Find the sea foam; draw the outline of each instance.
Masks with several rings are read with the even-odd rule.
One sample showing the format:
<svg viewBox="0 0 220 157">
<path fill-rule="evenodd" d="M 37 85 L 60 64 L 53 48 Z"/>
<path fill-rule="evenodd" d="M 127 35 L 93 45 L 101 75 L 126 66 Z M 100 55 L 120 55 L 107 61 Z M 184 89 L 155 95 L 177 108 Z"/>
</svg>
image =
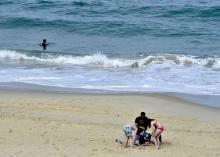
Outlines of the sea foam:
<svg viewBox="0 0 220 157">
<path fill-rule="evenodd" d="M 51 53 L 39 52 L 39 54 L 25 53 L 13 50 L 0 50 L 0 61 L 4 62 L 9 61 L 13 62 L 14 61 L 21 64 L 27 62 L 37 63 L 46 64 L 53 64 L 64 65 L 66 64 L 71 65 L 103 67 L 129 67 L 136 68 L 153 64 L 168 64 L 177 66 L 177 65 L 186 67 L 189 66 L 197 66 L 215 68 L 220 68 L 220 58 L 216 56 L 209 57 L 201 57 L 189 55 L 175 54 L 153 54 L 145 56 L 133 58 L 134 59 L 126 58 L 117 58 L 109 57 L 101 53 L 97 53 L 89 55 L 80 56 L 63 54 L 59 54 L 59 55 Z"/>
</svg>

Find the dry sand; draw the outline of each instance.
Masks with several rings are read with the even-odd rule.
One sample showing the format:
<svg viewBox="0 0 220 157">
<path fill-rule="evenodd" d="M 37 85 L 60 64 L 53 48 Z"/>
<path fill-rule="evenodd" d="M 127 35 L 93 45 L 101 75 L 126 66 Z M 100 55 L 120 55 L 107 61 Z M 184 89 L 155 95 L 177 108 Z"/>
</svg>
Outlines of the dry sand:
<svg viewBox="0 0 220 157">
<path fill-rule="evenodd" d="M 112 95 L 72 94 L 30 92 L 24 91 L 0 90 L 0 157 L 93 157 L 125 157 L 129 156 L 136 157 L 142 156 L 147 157 L 163 157 L 215 157 L 220 156 L 220 109 L 212 108 L 188 103 L 173 97 L 160 94 L 130 94 Z M 163 134 L 163 143 L 159 151 L 152 145 L 144 147 L 135 147 L 131 150 L 130 148 L 123 149 L 120 145 L 114 142 L 116 138 L 125 139 L 121 129 L 124 123 L 133 122 L 135 117 L 139 115 L 141 111 L 145 111 L 150 118 L 155 118 L 165 125 L 166 130 Z"/>
</svg>

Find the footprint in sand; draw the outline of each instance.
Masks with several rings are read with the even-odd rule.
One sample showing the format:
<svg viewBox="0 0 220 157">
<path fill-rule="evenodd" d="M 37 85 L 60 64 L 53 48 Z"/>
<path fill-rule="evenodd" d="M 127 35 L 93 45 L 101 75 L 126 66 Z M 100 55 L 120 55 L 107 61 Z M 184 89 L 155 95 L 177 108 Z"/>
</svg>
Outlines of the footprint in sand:
<svg viewBox="0 0 220 157">
<path fill-rule="evenodd" d="M 55 150 L 58 151 L 60 150 L 56 145 L 54 142 L 53 144 L 52 144 Z"/>
<path fill-rule="evenodd" d="M 40 135 L 42 139 L 43 137 L 44 141 L 44 144 L 46 144 L 50 143 L 50 140 L 46 138 L 45 137 L 48 132 L 49 131 L 46 131 L 44 132 Z"/>
<path fill-rule="evenodd" d="M 50 142 L 50 140 L 49 139 L 45 139 L 44 144 L 49 144 Z"/>
<path fill-rule="evenodd" d="M 49 131 L 46 131 L 44 132 L 40 135 L 42 138 L 45 138 L 45 136 L 48 132 Z"/>
<path fill-rule="evenodd" d="M 92 149 L 93 153 L 94 152 L 98 151 L 98 149 Z"/>
<path fill-rule="evenodd" d="M 13 131 L 12 129 L 9 129 L 9 130 L 10 135 Z"/>
<path fill-rule="evenodd" d="M 19 151 L 13 154 L 16 156 L 19 154 L 23 152 L 24 151 Z"/>
</svg>

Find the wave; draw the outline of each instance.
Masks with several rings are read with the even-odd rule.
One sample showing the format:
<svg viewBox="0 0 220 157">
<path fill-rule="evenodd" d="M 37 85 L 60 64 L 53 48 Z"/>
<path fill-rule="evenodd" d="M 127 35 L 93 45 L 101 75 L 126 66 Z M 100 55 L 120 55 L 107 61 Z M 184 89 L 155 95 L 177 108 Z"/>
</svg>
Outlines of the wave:
<svg viewBox="0 0 220 157">
<path fill-rule="evenodd" d="M 62 5 L 58 3 L 53 1 L 39 0 L 38 1 L 37 3 L 29 2 L 23 2 L 23 8 L 26 10 L 33 10 L 44 9 L 48 9 L 52 8 L 59 7 Z"/>
<path fill-rule="evenodd" d="M 19 27 L 24 28 L 37 27 L 41 28 L 42 27 L 49 27 L 51 26 L 56 27 L 56 26 L 58 27 L 66 24 L 61 24 L 65 21 L 56 20 L 52 21 L 48 21 L 38 18 L 19 17 L 11 17 L 9 18 L 4 18 L 6 19 L 2 18 L 2 20 L 0 22 L 0 27 L 3 28 L 15 28 Z M 67 21 L 66 22 L 67 24 Z"/>
<path fill-rule="evenodd" d="M 171 29 L 166 27 L 160 26 L 157 24 L 152 23 L 152 25 L 157 25 L 154 27 L 150 26 L 150 25 L 134 23 L 130 23 L 125 21 L 107 21 L 103 20 L 99 21 L 74 21 L 62 19 L 50 20 L 48 20 L 37 18 L 19 17 L 15 18 L 11 17 L 6 19 L 2 18 L 0 22 L 0 28 L 25 28 L 30 29 L 28 28 L 34 29 L 32 28 L 47 29 L 55 29 L 64 30 L 71 33 L 74 33 L 82 35 L 94 35 L 124 37 L 130 36 L 141 35 L 145 34 L 145 35 L 165 37 L 180 36 L 192 36 L 213 35 L 213 32 L 195 32 L 195 30 L 191 29 L 184 30 L 180 30 L 177 28 L 173 28 Z"/>
<path fill-rule="evenodd" d="M 51 30 L 61 31 L 82 35 L 91 35 L 117 37 L 151 36 L 156 37 L 177 37 L 206 36 L 215 37 L 219 35 L 218 31 L 217 22 L 219 21 L 220 13 L 220 6 L 208 7 L 199 7 L 160 5 L 153 5 L 147 4 L 143 5 L 133 4 L 126 4 L 124 7 L 121 1 L 119 6 L 114 3 L 103 1 L 105 2 L 87 1 L 65 1 L 39 0 L 35 2 L 23 2 L 19 3 L 19 9 L 17 14 L 17 9 L 15 6 L 14 11 L 3 13 L 0 17 L 0 28 L 7 29 L 14 29 L 18 28 L 25 29 L 41 30 L 41 31 L 50 29 Z M 10 1 L 0 2 L 0 5 L 5 6 L 8 11 L 12 8 L 6 4 L 14 3 L 17 4 L 16 2 Z M 211 24 L 214 29 L 208 29 L 207 25 Z M 48 10 L 47 15 L 43 10 Z M 198 26 L 195 21 L 200 22 Z M 183 17 L 180 22 L 179 17 Z M 199 17 L 197 18 L 189 18 L 187 17 Z M 210 18 L 204 18 L 202 17 L 212 17 Z M 164 22 L 168 20 L 170 22 Z M 190 24 L 192 20 L 192 26 Z"/>
<path fill-rule="evenodd" d="M 156 30 L 153 30 L 148 27 L 144 24 L 142 25 L 129 23 L 124 21 L 110 21 L 106 20 L 92 21 L 76 21 L 64 19 L 48 20 L 39 18 L 19 17 L 2 17 L 1 21 L 0 22 L 0 28 L 32 28 L 30 29 L 37 28 L 41 29 L 43 28 L 47 28 L 64 30 L 68 32 L 76 33 L 82 35 L 82 34 L 87 35 L 100 35 L 121 36 L 126 36 L 138 34 L 148 34 L 152 32 L 156 32 Z"/>
<path fill-rule="evenodd" d="M 93 1 L 95 2 L 91 2 L 77 1 L 73 1 L 72 4 L 74 6 L 78 6 L 82 7 L 87 6 L 91 7 L 96 6 L 94 7 L 98 6 L 102 6 L 105 4 L 99 1 L 97 2 Z"/>
<path fill-rule="evenodd" d="M 196 17 L 201 18 L 205 17 L 207 18 L 216 17 L 220 17 L 220 8 L 219 6 L 216 6 L 212 7 L 206 7 L 208 8 L 201 7 L 197 8 L 199 7 L 192 7 L 174 8 L 162 11 L 162 13 L 161 13 L 156 17 Z"/>
<path fill-rule="evenodd" d="M 7 5 L 15 3 L 13 1 L 3 0 L 5 1 L 0 1 L 0 6 L 3 5 Z"/>
<path fill-rule="evenodd" d="M 3 62 L 14 61 L 17 63 L 23 64 L 29 62 L 33 64 L 42 64 L 75 65 L 84 66 L 107 67 L 126 67 L 137 68 L 150 65 L 157 64 L 166 64 L 183 66 L 187 67 L 192 66 L 199 66 L 211 68 L 220 68 L 220 58 L 216 56 L 211 56 L 213 57 L 208 56 L 202 57 L 185 55 L 177 54 L 165 54 L 163 55 L 159 54 L 155 54 L 144 56 L 141 58 L 134 59 L 120 58 L 111 58 L 101 53 L 96 53 L 91 55 L 79 56 L 67 54 L 63 54 L 39 52 L 28 52 L 30 53 L 25 52 L 21 52 L 10 50 L 0 50 L 0 61 Z"/>
<path fill-rule="evenodd" d="M 220 17 L 220 6 L 216 6 L 208 9 L 201 10 L 198 16 L 201 17 Z"/>
<path fill-rule="evenodd" d="M 43 0 L 39 0 L 35 3 L 31 2 L 25 2 L 25 6 L 23 6 L 27 9 L 49 9 L 55 7 L 59 8 L 63 8 L 64 6 L 81 7 L 95 7 L 104 6 L 104 3 L 100 2 L 96 2 L 94 1 L 90 2 L 80 1 L 72 1 L 74 2 L 68 1 L 55 1 L 57 2 L 53 1 Z"/>
</svg>

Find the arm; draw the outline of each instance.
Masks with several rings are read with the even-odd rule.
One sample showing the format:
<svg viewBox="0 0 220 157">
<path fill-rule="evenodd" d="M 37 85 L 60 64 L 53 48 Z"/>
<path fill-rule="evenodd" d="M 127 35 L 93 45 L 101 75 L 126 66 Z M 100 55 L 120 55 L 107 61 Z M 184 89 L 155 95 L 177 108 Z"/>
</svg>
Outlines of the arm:
<svg viewBox="0 0 220 157">
<path fill-rule="evenodd" d="M 126 148 L 127 147 L 129 138 L 127 136 L 126 139 L 127 137 L 125 144 L 124 143 L 124 148 Z"/>
<path fill-rule="evenodd" d="M 135 123 L 135 126 L 138 127 L 138 123 Z"/>
<path fill-rule="evenodd" d="M 138 127 L 139 126 L 138 123 L 138 116 L 135 120 L 135 126 Z"/>
<path fill-rule="evenodd" d="M 152 127 L 152 133 L 151 133 L 154 138 L 155 136 L 155 131 L 156 131 L 155 127 Z"/>
<path fill-rule="evenodd" d="M 154 125 L 154 121 L 151 121 L 151 129 L 152 133 L 151 133 L 153 137 L 154 137 L 156 130 L 155 126 Z"/>
<path fill-rule="evenodd" d="M 132 126 L 132 127 L 134 134 L 135 136 L 138 129 L 136 124 Z"/>
<path fill-rule="evenodd" d="M 133 144 L 136 138 L 137 128 L 136 124 L 135 123 L 132 127 L 132 144 Z"/>
</svg>

